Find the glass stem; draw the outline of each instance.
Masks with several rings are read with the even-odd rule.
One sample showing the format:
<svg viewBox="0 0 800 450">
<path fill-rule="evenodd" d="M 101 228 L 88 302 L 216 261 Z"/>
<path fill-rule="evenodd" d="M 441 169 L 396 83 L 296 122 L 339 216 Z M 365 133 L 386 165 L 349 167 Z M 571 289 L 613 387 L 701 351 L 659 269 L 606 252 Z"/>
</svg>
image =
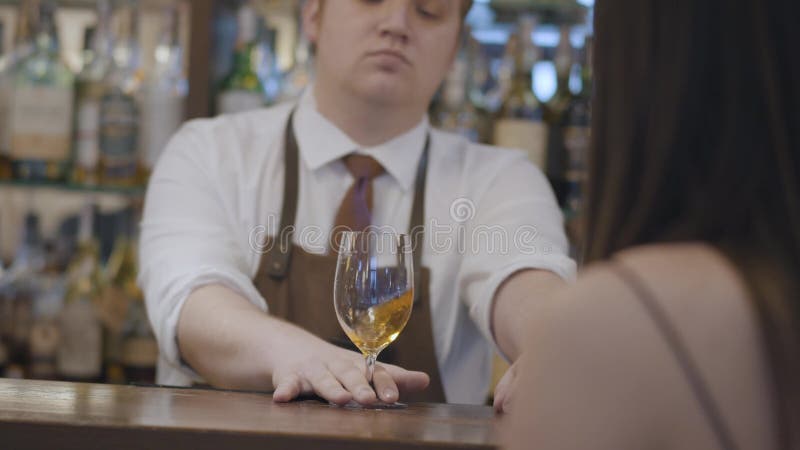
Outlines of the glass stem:
<svg viewBox="0 0 800 450">
<path fill-rule="evenodd" d="M 368 353 L 370 354 L 365 355 L 366 365 L 366 378 L 369 384 L 372 385 L 373 376 L 375 363 L 376 361 L 377 355 L 373 353 Z"/>
</svg>

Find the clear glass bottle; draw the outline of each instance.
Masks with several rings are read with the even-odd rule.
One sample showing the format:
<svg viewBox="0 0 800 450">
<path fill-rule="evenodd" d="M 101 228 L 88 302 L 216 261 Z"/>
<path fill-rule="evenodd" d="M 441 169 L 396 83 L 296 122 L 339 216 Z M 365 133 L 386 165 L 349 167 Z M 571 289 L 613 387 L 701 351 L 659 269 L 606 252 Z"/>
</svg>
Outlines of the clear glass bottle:
<svg viewBox="0 0 800 450">
<path fill-rule="evenodd" d="M 473 142 L 479 142 L 479 118 L 475 108 L 470 100 L 469 95 L 470 60 L 467 47 L 463 44 L 452 66 L 445 79 L 440 94 L 439 107 L 434 121 L 444 130 L 458 134 Z"/>
<path fill-rule="evenodd" d="M 110 0 L 97 0 L 97 26 L 86 33 L 86 59 L 83 68 L 76 78 L 76 102 L 73 168 L 73 181 L 80 184 L 93 185 L 99 183 L 100 139 L 100 109 L 101 100 L 108 90 L 108 76 L 113 66 L 111 25 L 112 13 Z"/>
<path fill-rule="evenodd" d="M 141 135 L 142 148 L 140 165 L 146 178 L 154 167 L 168 141 L 184 121 L 186 97 L 188 93 L 188 85 L 183 66 L 183 51 L 179 38 L 179 20 L 178 9 L 173 5 L 165 8 L 163 27 L 160 39 L 155 51 L 155 67 L 145 83 L 143 90 L 143 109 Z"/>
<path fill-rule="evenodd" d="M 264 89 L 264 93 L 267 104 L 271 104 L 278 100 L 282 88 L 281 79 L 282 75 L 278 65 L 275 48 L 277 33 L 275 29 L 269 27 L 263 17 L 259 17 L 258 22 L 257 43 L 253 57 L 256 72 Z"/>
<path fill-rule="evenodd" d="M 13 263 L 6 277 L 6 288 L 4 294 L 5 309 L 11 319 L 4 326 L 6 346 L 9 351 L 9 376 L 17 378 L 24 377 L 30 361 L 28 340 L 33 320 L 33 302 L 38 293 L 38 278 L 45 265 L 45 253 L 39 223 L 39 218 L 36 214 L 28 213 L 25 218 L 23 231 L 19 246 L 15 254 Z"/>
<path fill-rule="evenodd" d="M 139 141 L 140 113 L 140 90 L 143 77 L 140 62 L 140 50 L 138 40 L 138 0 L 124 0 L 119 12 L 118 30 L 116 34 L 116 41 L 112 52 L 114 63 L 108 78 L 108 88 L 100 103 L 100 170 L 101 182 L 106 185 L 133 186 L 138 184 Z"/>
<path fill-rule="evenodd" d="M 502 56 L 493 73 L 494 82 L 486 94 L 484 100 L 487 111 L 491 114 L 497 114 L 502 106 L 503 102 L 510 92 L 513 81 L 515 69 L 515 63 L 520 45 L 520 39 L 517 32 L 509 36 Z"/>
<path fill-rule="evenodd" d="M 11 135 L 11 119 L 10 110 L 13 98 L 15 78 L 20 62 L 28 58 L 33 51 L 33 35 L 35 24 L 38 20 L 38 16 L 34 17 L 34 6 L 36 6 L 32 0 L 22 0 L 17 10 L 17 20 L 13 45 L 9 52 L 5 52 L 0 60 L 0 178 L 5 179 L 11 178 L 11 161 L 10 157 Z"/>
<path fill-rule="evenodd" d="M 265 105 L 264 88 L 255 67 L 253 58 L 257 44 L 256 40 L 257 26 L 257 14 L 254 7 L 247 1 L 239 9 L 237 14 L 238 31 L 237 42 L 232 71 L 226 76 L 221 85 L 217 100 L 217 113 L 222 114 L 235 113 L 257 109 Z"/>
<path fill-rule="evenodd" d="M 588 177 L 588 171 L 587 160 L 590 146 L 592 79 L 591 63 L 592 53 L 592 39 L 587 37 L 583 50 L 580 54 L 581 74 L 581 92 L 573 98 L 564 116 L 565 120 L 562 124 L 563 146 L 568 161 L 565 178 L 567 185 L 565 207 L 565 219 L 571 242 L 580 247 L 584 237 L 580 233 L 579 223 L 584 209 L 584 187 Z"/>
<path fill-rule="evenodd" d="M 38 5 L 38 22 L 33 53 L 21 63 L 15 75 L 13 98 L 10 111 L 11 121 L 11 133 L 10 154 L 14 178 L 56 181 L 64 180 L 70 156 L 72 125 L 74 76 L 60 58 L 58 35 L 55 22 L 56 4 L 55 0 L 42 0 Z"/>
<path fill-rule="evenodd" d="M 281 92 L 280 101 L 289 101 L 298 98 L 304 90 L 312 81 L 314 77 L 313 56 L 310 43 L 302 29 L 298 29 L 297 40 L 294 55 L 293 65 L 285 75 Z"/>
<path fill-rule="evenodd" d="M 566 115 L 572 101 L 573 97 L 569 84 L 574 59 L 573 55 L 574 51 L 570 37 L 571 27 L 563 24 L 560 28 L 560 37 L 555 56 L 555 61 L 557 85 L 556 92 L 546 106 L 546 118 L 549 128 L 549 140 L 548 145 L 546 174 L 553 188 L 560 205 L 564 207 L 566 200 L 568 185 L 566 178 L 566 174 L 569 163 L 569 156 L 566 151 L 564 145 L 563 125 L 568 119 Z"/>
<path fill-rule="evenodd" d="M 519 47 L 516 52 L 514 76 L 510 91 L 504 100 L 494 124 L 494 144 L 499 146 L 526 150 L 530 160 L 542 170 L 546 168 L 548 129 L 544 119 L 544 108 L 533 92 L 532 83 L 532 69 L 539 56 L 539 52 L 531 39 L 535 21 L 529 17 L 522 17 L 518 31 L 518 37 Z"/>
<path fill-rule="evenodd" d="M 95 382 L 101 379 L 102 353 L 102 332 L 95 305 L 102 282 L 101 272 L 99 266 L 98 245 L 93 236 L 93 223 L 94 209 L 92 205 L 85 205 L 81 212 L 79 230 L 79 242 L 76 254 L 67 270 L 67 279 L 68 285 L 64 307 L 61 312 L 58 321 L 61 332 L 61 339 L 58 350 L 57 361 L 58 376 L 62 379 L 72 381 Z"/>
<path fill-rule="evenodd" d="M 0 39 L 0 141 L 2 141 L 5 129 L 3 125 L 4 118 L 7 114 L 7 103 L 6 99 L 8 92 L 7 88 L 4 90 L 2 85 L 3 69 L 6 57 L 6 53 L 3 39 Z M 0 180 L 6 180 L 11 178 L 11 169 L 10 160 L 7 147 L 0 144 Z M 0 36 L 4 36 L 5 24 L 0 21 Z M 0 272 L 2 272 L 2 266 L 0 263 Z"/>
</svg>

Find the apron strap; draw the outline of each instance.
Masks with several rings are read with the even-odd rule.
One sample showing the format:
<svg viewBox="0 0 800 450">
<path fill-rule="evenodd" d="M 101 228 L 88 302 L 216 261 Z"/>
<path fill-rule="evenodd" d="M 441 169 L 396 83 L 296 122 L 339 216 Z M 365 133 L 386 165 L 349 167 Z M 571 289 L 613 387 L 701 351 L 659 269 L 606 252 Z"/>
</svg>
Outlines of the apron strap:
<svg viewBox="0 0 800 450">
<path fill-rule="evenodd" d="M 297 210 L 299 169 L 298 158 L 298 148 L 293 127 L 293 119 L 295 110 L 293 109 L 289 116 L 284 134 L 285 138 L 284 192 L 280 226 L 279 232 L 273 246 L 268 249 L 265 260 L 267 264 L 266 271 L 268 275 L 276 279 L 282 279 L 287 275 L 290 264 L 292 237 Z"/>
<path fill-rule="evenodd" d="M 410 230 L 413 253 L 414 275 L 414 304 L 419 303 L 421 294 L 420 283 L 422 282 L 421 271 L 421 259 L 424 246 L 424 242 L 425 228 L 424 224 L 425 210 L 425 200 L 427 173 L 427 168 L 429 157 L 430 133 L 427 133 L 424 148 L 418 165 L 415 184 L 415 195 L 412 208 L 412 213 L 410 223 Z"/>
</svg>

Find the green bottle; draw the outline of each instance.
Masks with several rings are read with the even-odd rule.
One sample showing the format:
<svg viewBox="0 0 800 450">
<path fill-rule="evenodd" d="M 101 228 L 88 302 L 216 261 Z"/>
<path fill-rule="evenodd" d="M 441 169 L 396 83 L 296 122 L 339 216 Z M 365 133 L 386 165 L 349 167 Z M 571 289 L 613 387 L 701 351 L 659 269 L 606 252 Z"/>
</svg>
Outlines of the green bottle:
<svg viewBox="0 0 800 450">
<path fill-rule="evenodd" d="M 494 144 L 498 146 L 526 150 L 530 160 L 543 171 L 546 167 L 548 132 L 548 128 L 544 120 L 544 111 L 542 103 L 534 95 L 532 85 L 532 69 L 539 56 L 539 50 L 533 43 L 531 37 L 536 23 L 534 19 L 528 16 L 521 18 L 516 38 L 510 40 L 508 44 L 515 55 L 514 74 L 509 91 L 503 102 L 494 126 Z"/>
<path fill-rule="evenodd" d="M 257 21 L 256 10 L 248 3 L 244 3 L 238 11 L 238 31 L 237 44 L 232 71 L 225 77 L 222 83 L 217 100 L 217 113 L 222 114 L 235 113 L 257 109 L 265 105 L 265 91 L 256 69 L 253 56 L 257 49 Z"/>
</svg>

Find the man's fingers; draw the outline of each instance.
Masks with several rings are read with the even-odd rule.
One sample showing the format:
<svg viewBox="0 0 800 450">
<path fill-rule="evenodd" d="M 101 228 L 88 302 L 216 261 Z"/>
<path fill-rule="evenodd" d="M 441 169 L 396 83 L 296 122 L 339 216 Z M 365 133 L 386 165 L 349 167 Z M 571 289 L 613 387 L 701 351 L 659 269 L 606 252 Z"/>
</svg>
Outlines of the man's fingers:
<svg viewBox="0 0 800 450">
<path fill-rule="evenodd" d="M 397 401 L 399 397 L 399 391 L 396 383 L 391 374 L 382 365 L 376 365 L 373 377 L 373 383 L 380 400 L 386 403 L 393 403 Z"/>
<path fill-rule="evenodd" d="M 273 401 L 278 402 L 288 402 L 296 398 L 302 391 L 302 383 L 299 376 L 295 374 L 291 374 L 277 379 L 275 383 L 276 388 L 273 394 Z"/>
<path fill-rule="evenodd" d="M 411 371 L 393 365 L 385 364 L 379 365 L 384 368 L 391 376 L 399 390 L 401 394 L 417 392 L 424 390 L 430 384 L 430 378 L 425 372 Z"/>
<path fill-rule="evenodd" d="M 315 364 L 304 373 L 305 377 L 311 385 L 316 394 L 330 402 L 341 405 L 348 403 L 353 397 L 348 391 L 343 388 L 341 384 L 331 372 L 324 366 Z"/>
<path fill-rule="evenodd" d="M 344 388 L 351 393 L 353 397 L 358 403 L 365 404 L 373 404 L 376 400 L 375 391 L 371 388 L 366 379 L 365 370 L 363 366 L 360 368 L 353 364 L 345 361 L 341 361 L 330 365 L 329 369 L 335 376 Z"/>
</svg>

